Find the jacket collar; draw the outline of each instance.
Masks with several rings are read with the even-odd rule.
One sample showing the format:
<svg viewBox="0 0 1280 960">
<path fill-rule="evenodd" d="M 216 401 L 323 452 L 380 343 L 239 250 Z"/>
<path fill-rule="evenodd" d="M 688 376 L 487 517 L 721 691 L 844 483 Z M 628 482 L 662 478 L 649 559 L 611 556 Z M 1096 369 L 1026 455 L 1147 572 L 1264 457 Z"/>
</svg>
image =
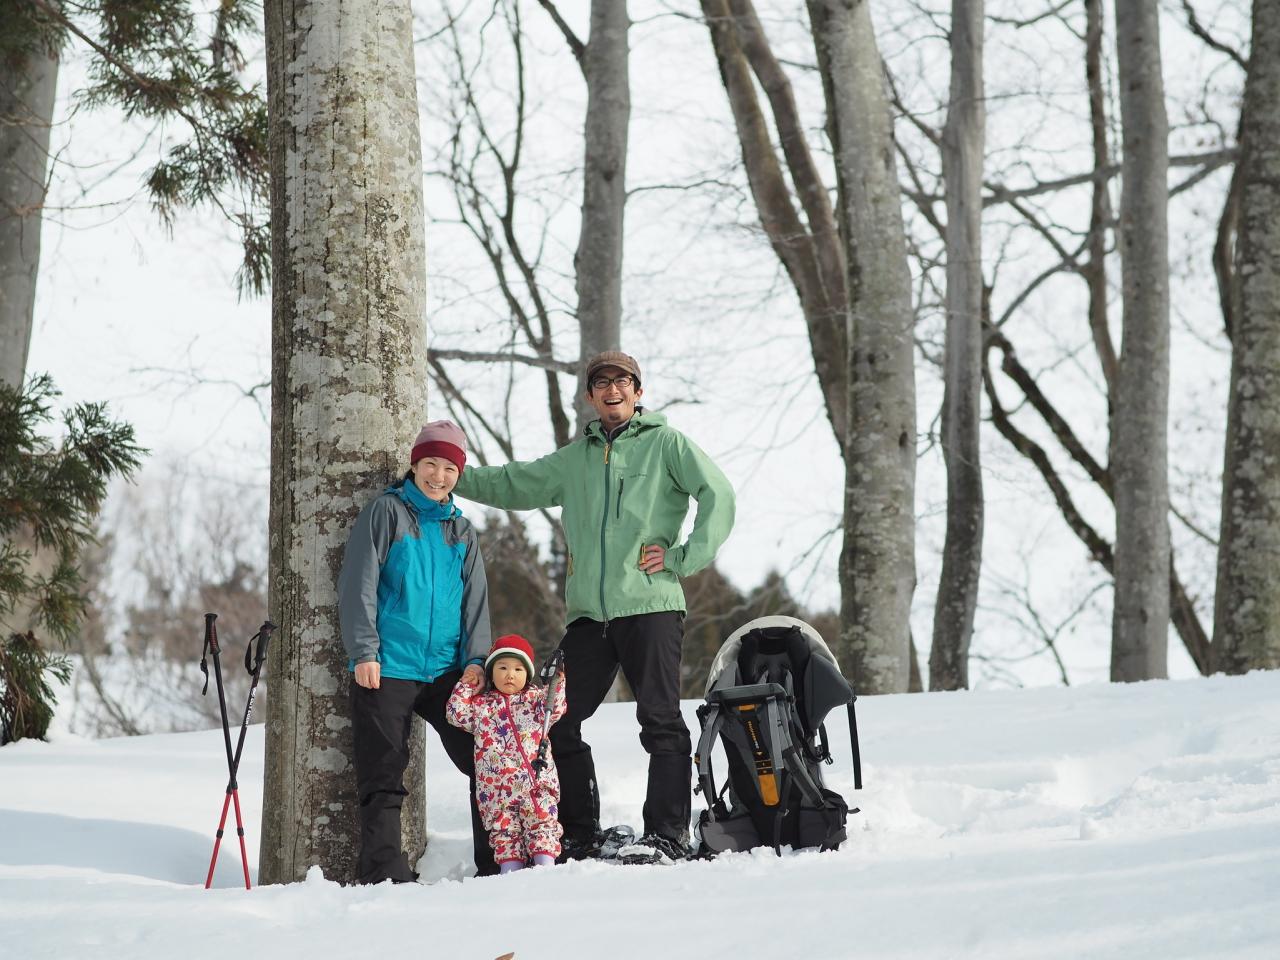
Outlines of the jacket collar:
<svg viewBox="0 0 1280 960">
<path fill-rule="evenodd" d="M 644 430 L 667 424 L 664 414 L 649 412 L 638 406 L 634 414 L 620 429 L 611 440 L 615 441 L 626 436 L 638 433 Z M 605 431 L 601 420 L 597 419 L 588 423 L 584 429 L 584 436 L 602 442 L 611 442 Z"/>
<path fill-rule="evenodd" d="M 461 516 L 462 514 L 451 493 L 447 502 L 442 504 L 427 497 L 411 479 L 405 479 L 387 488 L 387 492 L 396 494 L 421 521 L 442 521 Z"/>
</svg>

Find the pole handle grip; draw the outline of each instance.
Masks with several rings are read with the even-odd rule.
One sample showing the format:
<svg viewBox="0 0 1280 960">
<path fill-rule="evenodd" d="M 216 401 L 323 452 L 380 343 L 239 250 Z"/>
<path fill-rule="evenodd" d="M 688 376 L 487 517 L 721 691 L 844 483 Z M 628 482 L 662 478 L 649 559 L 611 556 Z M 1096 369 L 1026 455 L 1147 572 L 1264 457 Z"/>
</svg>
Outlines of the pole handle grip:
<svg viewBox="0 0 1280 960">
<path fill-rule="evenodd" d="M 246 648 L 244 665 L 247 672 L 254 674 L 260 670 L 262 663 L 266 660 L 269 643 L 272 635 L 276 628 L 275 624 L 268 620 L 263 622 L 257 634 L 250 641 Z M 253 641 L 257 640 L 256 649 Z"/>
<path fill-rule="evenodd" d="M 563 663 L 564 657 L 563 649 L 557 648 L 552 653 L 545 662 L 540 672 L 539 678 L 543 685 L 550 684 Z"/>
<path fill-rule="evenodd" d="M 218 615 L 215 613 L 205 613 L 205 643 L 207 648 L 216 655 L 220 654 L 215 623 Z"/>
</svg>

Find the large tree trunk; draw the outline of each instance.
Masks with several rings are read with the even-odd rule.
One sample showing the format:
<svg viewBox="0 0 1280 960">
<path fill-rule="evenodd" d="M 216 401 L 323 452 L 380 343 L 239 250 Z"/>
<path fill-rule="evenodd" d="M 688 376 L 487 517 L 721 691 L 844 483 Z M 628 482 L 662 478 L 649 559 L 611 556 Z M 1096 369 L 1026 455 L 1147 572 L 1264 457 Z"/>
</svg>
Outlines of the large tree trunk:
<svg viewBox="0 0 1280 960">
<path fill-rule="evenodd" d="M 48 151 L 59 61 L 43 52 L 33 52 L 16 61 L 0 57 L 0 382 L 20 390 L 25 376 L 32 329 L 43 212 L 49 164 Z"/>
<path fill-rule="evenodd" d="M 1240 204 L 1232 310 L 1232 367 L 1225 457 L 1213 643 L 1216 668 L 1231 673 L 1280 668 L 1280 581 L 1277 577 L 1277 559 L 1280 555 L 1280 362 L 1280 118 L 1275 111 L 1280 99 L 1280 7 L 1271 0 L 1255 0 L 1253 7 L 1253 36 L 1241 123 Z"/>
<path fill-rule="evenodd" d="M 630 113 L 628 23 L 626 0 L 592 0 L 589 35 L 582 63 L 589 93 L 585 125 L 584 194 L 579 244 L 574 257 L 580 331 L 580 360 L 576 401 L 579 436 L 586 423 L 598 416 L 586 401 L 586 364 L 590 357 L 601 351 L 621 348 L 623 232 L 626 195 L 625 175 Z"/>
<path fill-rule="evenodd" d="M 930 690 L 951 690 L 968 688 L 968 660 L 980 576 L 984 514 L 979 435 L 981 409 L 983 285 L 981 254 L 981 223 L 985 120 L 983 73 L 983 0 L 952 0 L 950 99 L 942 143 L 943 178 L 946 185 L 946 307 L 947 313 L 942 443 L 947 475 L 947 524 L 942 568 L 935 609 L 929 680 Z"/>
<path fill-rule="evenodd" d="M 359 509 L 402 469 L 426 405 L 425 264 L 421 151 L 409 0 L 362 0 L 358 4 L 275 0 L 266 4 L 272 177 L 273 345 L 270 607 L 280 628 L 268 668 L 270 684 L 260 882 L 299 881 L 317 863 L 331 880 L 353 880 L 358 840 L 346 663 L 339 636 L 335 583 L 350 525 Z M 406 785 L 411 795 L 404 814 L 405 845 L 412 859 L 425 846 L 421 724 Z"/>
<path fill-rule="evenodd" d="M 1116 0 L 1116 21 L 1123 142 L 1120 242 L 1122 274 L 1123 327 L 1112 440 L 1112 472 L 1115 486 L 1116 538 L 1111 677 L 1113 681 L 1133 681 L 1167 676 L 1170 548 L 1168 523 L 1167 436 L 1169 373 L 1169 308 L 1167 211 L 1167 118 L 1163 96 L 1157 0 Z"/>
<path fill-rule="evenodd" d="M 840 559 L 842 633 L 839 646 L 862 690 L 871 693 L 906 692 L 909 682 L 909 614 L 915 582 L 914 538 L 915 414 L 913 323 L 910 280 L 887 92 L 866 0 L 809 0 L 808 6 L 828 112 L 828 124 L 836 161 L 841 235 L 846 240 L 849 388 L 843 547 Z"/>
</svg>

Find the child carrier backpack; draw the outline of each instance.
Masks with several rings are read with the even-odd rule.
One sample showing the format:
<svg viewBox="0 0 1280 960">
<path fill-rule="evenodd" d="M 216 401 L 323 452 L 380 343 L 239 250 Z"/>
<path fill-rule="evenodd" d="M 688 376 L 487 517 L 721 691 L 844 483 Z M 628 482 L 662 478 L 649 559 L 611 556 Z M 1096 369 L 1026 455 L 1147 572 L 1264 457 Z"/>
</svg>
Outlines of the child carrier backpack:
<svg viewBox="0 0 1280 960">
<path fill-rule="evenodd" d="M 803 621 L 787 616 L 767 616 L 748 622 L 729 636 L 712 662 L 703 703 L 696 712 L 702 728 L 695 759 L 698 772 L 697 791 L 708 805 L 696 824 L 702 856 L 769 845 L 780 855 L 781 847 L 835 849 L 846 839 L 847 803 L 842 796 L 824 785 L 820 765 L 832 763 L 824 720 L 835 707 L 847 705 L 855 789 L 862 788 L 853 688 L 841 673 L 834 656 L 815 629 Z M 718 737 L 729 765 L 726 786 L 717 794 L 710 757 Z"/>
</svg>

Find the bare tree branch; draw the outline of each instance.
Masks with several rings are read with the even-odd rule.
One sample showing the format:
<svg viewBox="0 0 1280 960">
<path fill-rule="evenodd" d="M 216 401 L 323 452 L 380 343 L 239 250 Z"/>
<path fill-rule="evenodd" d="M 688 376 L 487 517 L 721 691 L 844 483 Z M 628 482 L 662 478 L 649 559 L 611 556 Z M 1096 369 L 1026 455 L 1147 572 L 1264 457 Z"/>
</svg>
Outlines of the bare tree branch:
<svg viewBox="0 0 1280 960">
<path fill-rule="evenodd" d="M 515 61 L 515 124 L 509 158 L 489 133 L 463 57 L 462 45 L 452 22 L 449 31 L 464 108 L 462 116 L 456 117 L 451 147 L 449 178 L 455 185 L 454 194 L 460 218 L 479 243 L 494 272 L 514 322 L 543 363 L 535 364 L 545 369 L 549 411 L 557 447 L 569 441 L 570 428 L 557 375 L 562 371 L 552 353 L 552 328 L 550 312 L 536 274 L 537 259 L 527 256 L 515 228 L 518 191 L 516 180 L 523 145 L 526 110 L 523 39 L 518 6 L 501 5 Z M 497 166 L 502 180 L 501 209 L 491 200 L 490 193 L 477 182 L 475 169 L 481 155 L 490 157 Z M 463 129 L 468 120 L 474 125 L 479 142 L 469 158 L 463 158 Z M 532 317 L 517 294 L 504 262 L 508 256 L 515 265 L 524 294 L 532 307 Z M 492 226 L 488 216 L 497 221 L 497 227 Z"/>
<path fill-rule="evenodd" d="M 743 164 L 763 229 L 798 294 L 809 334 L 815 367 L 833 432 L 843 456 L 847 415 L 847 377 L 842 360 L 846 353 L 845 318 L 848 307 L 843 249 L 838 242 L 834 213 L 807 144 L 790 84 L 772 53 L 750 2 L 738 0 L 700 0 L 737 133 Z M 753 75 L 766 93 L 789 171 L 808 221 L 807 226 L 795 208 L 791 190 L 770 137 L 766 116 L 757 95 Z"/>
<path fill-rule="evenodd" d="M 1114 556 L 1112 546 L 1085 519 L 1076 506 L 1065 484 L 1042 447 L 1016 428 L 996 393 L 988 359 L 984 355 L 984 387 L 988 398 L 992 421 L 1001 435 L 1020 453 L 1032 462 L 1044 480 L 1069 527 L 1085 545 L 1093 559 L 1113 575 Z M 1206 676 L 1210 670 L 1210 642 L 1192 602 L 1177 574 L 1171 552 L 1169 566 L 1170 618 L 1199 672 Z M 1033 403 L 1041 402 L 1047 406 L 1047 410 L 1038 410 L 1055 431 L 1064 430 L 1072 446 L 1067 448 L 1110 498 L 1112 493 L 1109 475 L 1104 472 L 1100 476 L 1107 477 L 1106 484 L 1093 473 L 1102 470 L 1074 436 L 1061 418 L 1037 389 Z M 999 345 L 993 339 L 988 346 Z M 1060 435 L 1059 441 L 1067 444 Z"/>
<path fill-rule="evenodd" d="M 1121 165 L 1113 163 L 1094 171 L 1048 181 L 1039 182 L 1027 187 L 1013 189 L 990 182 L 986 184 L 991 193 L 984 200 L 984 206 L 996 204 L 1057 191 L 1069 187 L 1091 182 L 1105 181 L 1115 177 L 1121 172 Z M 1238 149 L 1233 147 L 1200 154 L 1170 156 L 1168 160 L 1169 166 L 1204 166 L 1208 172 L 1233 162 L 1238 158 Z"/>
<path fill-rule="evenodd" d="M 1112 495 L 1112 479 L 1109 471 L 1092 456 L 1070 426 L 1040 389 L 1038 384 L 1031 374 L 1019 361 L 1012 345 L 1002 332 L 988 330 L 988 345 L 1002 350 L 1001 370 L 1014 381 L 1035 410 L 1039 413 L 1054 435 L 1071 457 L 1108 496 Z"/>
<path fill-rule="evenodd" d="M 546 10 L 553 21 L 564 37 L 580 67 L 585 70 L 584 57 L 585 59 L 586 45 L 578 37 L 559 12 L 554 3 L 549 0 L 539 0 L 540 5 Z"/>
<path fill-rule="evenodd" d="M 1017 29 L 1022 29 L 1048 19 L 1057 17 L 1068 7 L 1073 5 L 1078 0 L 1062 0 L 1039 14 L 1025 19 L 1009 18 L 992 15 L 986 17 L 990 22 L 1004 26 L 1011 26 Z"/>
<path fill-rule="evenodd" d="M 1106 386 L 1109 416 L 1119 374 L 1118 360 L 1110 331 L 1107 300 L 1107 230 L 1113 219 L 1108 181 L 1099 179 L 1093 182 L 1089 228 L 1086 244 L 1090 256 L 1080 269 L 1089 291 L 1088 317 L 1091 335 Z M 1091 144 L 1095 171 L 1105 169 L 1109 160 L 1109 148 L 1104 77 L 1105 70 L 1103 49 L 1104 17 L 1101 0 L 1086 0 L 1085 67 L 1090 116 Z"/>
<path fill-rule="evenodd" d="M 495 428 L 483 414 L 471 403 L 466 398 L 449 376 L 435 351 L 429 351 L 428 360 L 433 378 L 445 394 L 447 402 L 460 406 L 474 421 L 478 423 L 497 445 L 508 461 L 516 459 L 510 436 Z"/>
<path fill-rule="evenodd" d="M 1239 52 L 1229 45 L 1216 39 L 1200 22 L 1189 0 L 1182 0 L 1182 7 L 1187 16 L 1188 26 L 1192 33 L 1203 41 L 1207 46 L 1228 56 L 1243 70 L 1247 70 L 1248 65 L 1246 60 Z"/>
<path fill-rule="evenodd" d="M 548 357 L 532 356 L 510 352 L 493 352 L 430 348 L 428 354 L 430 358 L 438 360 L 458 360 L 474 362 L 509 363 L 520 363 L 530 366 L 560 373 L 575 374 L 578 366 L 573 362 L 556 360 Z"/>
</svg>

